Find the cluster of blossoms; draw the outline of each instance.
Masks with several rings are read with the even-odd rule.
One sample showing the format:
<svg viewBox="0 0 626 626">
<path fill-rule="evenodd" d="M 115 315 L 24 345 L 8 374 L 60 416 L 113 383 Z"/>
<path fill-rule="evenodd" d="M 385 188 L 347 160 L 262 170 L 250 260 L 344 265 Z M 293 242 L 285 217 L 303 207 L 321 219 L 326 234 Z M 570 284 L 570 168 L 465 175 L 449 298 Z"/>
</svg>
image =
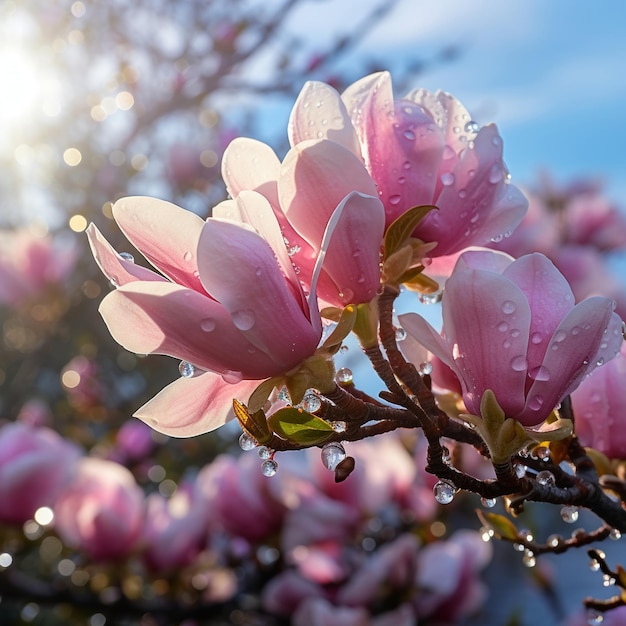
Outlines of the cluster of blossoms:
<svg viewBox="0 0 626 626">
<path fill-rule="evenodd" d="M 428 531 L 437 514 L 431 494 L 433 480 L 423 473 L 423 449 L 414 458 L 398 436 L 354 443 L 359 466 L 350 484 L 337 485 L 312 455 L 289 455 L 277 480 L 269 481 L 262 477 L 252 456 L 221 455 L 192 476 L 183 480 L 169 498 L 157 492 L 146 495 L 135 475 L 120 463 L 132 461 L 136 468 L 150 465 L 154 444 L 148 428 L 139 422 L 127 422 L 119 431 L 108 458 L 90 456 L 46 427 L 28 424 L 25 412 L 18 421 L 0 427 L 0 521 L 8 527 L 22 527 L 29 541 L 59 539 L 63 544 L 56 549 L 52 579 L 57 586 L 64 577 L 81 586 L 99 574 L 109 577 L 109 603 L 141 572 L 148 589 L 152 581 L 175 575 L 192 582 L 189 591 L 202 604 L 228 603 L 241 594 L 259 593 L 255 579 L 272 576 L 261 590 L 256 610 L 278 617 L 293 616 L 293 624 L 321 625 L 329 623 L 330 615 L 340 615 L 340 624 L 413 624 L 418 617 L 442 621 L 459 619 L 480 609 L 487 591 L 478 574 L 491 559 L 491 546 L 483 542 L 476 531 L 458 531 L 445 541 L 438 541 Z M 424 542 L 413 532 L 417 527 L 429 538 Z M 407 597 L 401 605 L 394 603 L 398 593 Z M 248 569 L 254 562 L 258 571 L 253 577 Z M 445 585 L 440 582 L 442 567 L 446 570 Z M 161 591 L 164 602 L 170 595 Z"/>
<path fill-rule="evenodd" d="M 429 528 L 437 503 L 450 504 L 458 490 L 476 492 L 488 509 L 499 503 L 516 516 L 530 500 L 590 508 L 607 524 L 597 532 L 606 539 L 611 529 L 626 531 L 626 514 L 614 495 L 626 496 L 623 442 L 611 432 L 625 405 L 623 323 L 615 309 L 616 290 L 584 287 L 561 257 L 563 238 L 533 248 L 537 208 L 512 183 L 503 159 L 503 143 L 495 125 L 479 126 L 454 96 L 419 89 L 395 100 L 388 72 L 361 78 L 341 94 L 320 81 L 306 84 L 295 103 L 288 125 L 290 149 L 282 160 L 265 143 L 238 137 L 224 151 L 221 174 L 231 197 L 214 207 L 208 220 L 168 202 L 142 196 L 115 201 L 111 214 L 124 234 L 154 269 L 136 263 L 128 252 L 118 253 L 92 223 L 87 231 L 94 258 L 114 288 L 101 301 L 100 312 L 114 339 L 131 353 L 168 355 L 180 360 L 180 377 L 137 410 L 136 417 L 166 436 L 189 438 L 217 429 L 236 417 L 242 427 L 241 448 L 259 452 L 262 473 L 253 454 L 218 458 L 166 499 L 161 495 L 144 496 L 131 473 L 118 464 L 149 455 L 154 442 L 129 427 L 120 432 L 116 454 L 107 460 L 84 457 L 74 449 L 61 452 L 68 464 L 47 465 L 46 446 L 66 447 L 42 429 L 27 435 L 37 450 L 19 444 L 24 426 L 4 427 L 8 453 L 0 461 L 6 498 L 21 503 L 4 521 L 22 523 L 44 506 L 53 509 L 55 528 L 64 542 L 97 561 L 117 561 L 139 555 L 145 567 L 158 573 L 187 568 L 211 558 L 265 561 L 270 581 L 260 590 L 261 606 L 269 614 L 290 616 L 294 624 L 369 624 L 411 624 L 423 618 L 450 624 L 480 607 L 484 592 L 476 575 L 490 558 L 490 545 L 475 539 L 496 536 L 522 548 L 526 564 L 535 564 L 535 554 L 588 544 L 598 533 L 538 545 L 503 515 L 482 512 L 483 532 L 457 532 L 441 542 L 418 536 L 417 528 Z M 590 218 L 584 209 L 574 209 L 566 231 L 570 250 L 620 248 L 625 225 L 619 214 L 607 207 Z M 352 331 L 386 389 L 380 402 L 358 387 L 350 371 L 334 369 L 342 343 Z M 86 412 L 100 393 L 88 360 L 78 356 L 66 369 L 78 375 L 81 385 L 66 384 L 71 403 Z M 442 326 L 436 329 L 417 311 L 394 316 L 394 302 L 404 289 L 441 302 Z M 419 453 L 409 454 L 399 429 L 420 429 Z M 40 465 L 50 468 L 40 489 L 20 493 Z M 230 571 L 220 599 L 230 599 L 239 588 Z M 481 461 L 468 470 L 461 451 L 469 450 Z M 216 601 L 207 577 L 205 599 Z M 321 447 L 322 463 L 309 451 Z"/>
</svg>

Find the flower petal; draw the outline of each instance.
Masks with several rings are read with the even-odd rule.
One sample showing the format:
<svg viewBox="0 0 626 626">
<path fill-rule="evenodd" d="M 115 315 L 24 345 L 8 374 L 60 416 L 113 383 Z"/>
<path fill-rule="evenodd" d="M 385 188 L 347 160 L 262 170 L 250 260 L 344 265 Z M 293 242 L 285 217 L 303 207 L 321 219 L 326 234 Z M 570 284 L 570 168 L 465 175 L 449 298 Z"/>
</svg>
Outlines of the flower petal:
<svg viewBox="0 0 626 626">
<path fill-rule="evenodd" d="M 331 219 L 324 237 L 328 244 L 322 269 L 340 289 L 329 293 L 325 293 L 326 282 L 319 282 L 318 295 L 327 302 L 335 302 L 342 306 L 352 303 L 357 304 L 368 302 L 375 296 L 380 284 L 380 245 L 384 231 L 384 209 L 379 199 L 352 191 L 340 204 L 336 210 L 341 212 L 336 222 Z"/>
<path fill-rule="evenodd" d="M 195 254 L 198 240 L 204 221 L 198 216 L 169 202 L 149 197 L 134 196 L 120 199 L 113 205 L 113 216 L 127 238 L 154 266 L 174 282 L 200 292 L 204 291 L 197 275 L 197 263 Z"/>
<path fill-rule="evenodd" d="M 490 249 L 477 247 L 468 249 L 458 256 L 453 271 L 460 271 L 468 269 L 473 269 L 491 271 L 500 274 L 504 273 L 505 269 L 515 261 L 513 257 L 503 252 L 497 252 L 496 254 Z"/>
<path fill-rule="evenodd" d="M 541 422 L 562 399 L 574 390 L 586 375 L 605 361 L 614 358 L 619 351 L 622 342 L 621 329 L 621 319 L 613 313 L 613 302 L 607 297 L 592 297 L 576 305 L 561 322 L 550 341 L 541 367 L 542 371 L 536 378 L 528 392 L 526 405 L 523 413 L 518 419 L 526 425 L 533 425 Z"/>
<path fill-rule="evenodd" d="M 282 208 L 288 220 L 296 230 L 314 249 L 318 249 L 329 219 L 335 209 L 346 196 L 354 190 L 367 195 L 377 197 L 378 193 L 374 182 L 361 162 L 352 152 L 334 141 L 303 141 L 290 150 L 284 160 L 279 181 L 279 194 Z"/>
<path fill-rule="evenodd" d="M 388 225 L 404 212 L 414 206 L 432 203 L 438 171 L 444 150 L 444 135 L 430 114 L 417 104 L 409 100 L 399 100 L 394 103 L 390 73 L 384 72 L 361 79 L 349 87 L 342 96 L 346 102 L 362 146 L 366 167 L 377 183 L 381 199 L 385 207 Z"/>
<path fill-rule="evenodd" d="M 254 388 L 258 385 L 258 381 L 244 380 L 235 384 L 226 383 L 219 375 L 207 372 L 192 378 L 181 378 L 168 385 L 153 398 L 136 411 L 135 416 L 157 431 L 173 437 L 191 437 L 212 431 L 221 426 L 234 417 L 232 410 L 234 397 L 246 403 Z"/>
<path fill-rule="evenodd" d="M 198 252 L 201 279 L 206 288 L 214 294 L 230 314 L 234 324 L 251 343 L 271 357 L 279 368 L 274 374 L 283 373 L 314 352 L 321 334 L 321 328 L 315 328 L 317 320 L 308 320 L 309 311 L 302 308 L 301 302 L 295 299 L 277 263 L 274 252 L 265 240 L 250 227 L 221 219 L 211 218 L 206 222 L 200 237 Z"/>
<path fill-rule="evenodd" d="M 530 341 L 528 347 L 529 375 L 533 377 L 533 369 L 541 365 L 545 355 L 548 343 L 566 314 L 574 307 L 574 298 L 571 288 L 563 276 L 548 258 L 538 252 L 521 257 L 512 263 L 503 271 L 503 275 L 517 285 L 525 294 L 532 312 L 530 332 Z"/>
<path fill-rule="evenodd" d="M 443 320 L 447 341 L 453 348 L 456 368 L 461 374 L 465 402 L 469 411 L 478 415 L 482 396 L 486 389 L 492 389 L 500 405 L 508 417 L 519 413 L 524 406 L 524 396 L 527 367 L 526 353 L 528 344 L 531 312 L 523 292 L 513 283 L 501 275 L 481 270 L 467 270 L 453 273 L 447 282 L 442 302 Z"/>
<path fill-rule="evenodd" d="M 141 354 L 164 354 L 185 360 L 202 369 L 228 373 L 235 377 L 257 379 L 262 379 L 279 373 L 273 361 L 253 346 L 234 325 L 227 311 L 217 302 L 190 289 L 167 282 L 142 282 L 130 283 L 110 293 L 103 299 L 99 310 L 114 339 L 128 350 Z"/>
<path fill-rule="evenodd" d="M 406 330 L 408 335 L 419 343 L 427 350 L 438 357 L 444 363 L 456 373 L 458 372 L 452 353 L 451 347 L 441 335 L 420 315 L 413 313 L 408 313 L 397 316 L 401 326 Z M 420 352 L 411 348 L 409 353 L 404 353 L 410 360 L 417 355 L 418 360 L 412 360 L 412 363 L 419 368 L 420 363 L 424 361 Z"/>
<path fill-rule="evenodd" d="M 280 168 L 280 161 L 271 147 L 257 140 L 242 137 L 234 139 L 227 147 L 222 158 L 222 175 L 229 193 L 234 199 L 241 191 L 248 190 L 257 191 L 266 197 L 272 206 L 278 206 L 277 184 Z"/>
<path fill-rule="evenodd" d="M 303 87 L 295 103 L 290 116 L 288 128 L 289 140 L 292 147 L 303 141 L 311 139 L 327 139 L 342 145 L 360 158 L 361 154 L 360 145 L 345 105 L 337 91 L 326 83 L 315 81 L 307 81 Z"/>
<path fill-rule="evenodd" d="M 116 286 L 121 286 L 130 282 L 141 281 L 165 281 L 166 279 L 152 271 L 139 265 L 137 265 L 132 261 L 124 259 L 118 254 L 98 229 L 92 222 L 86 230 L 89 242 L 93 256 L 104 275 Z"/>
</svg>

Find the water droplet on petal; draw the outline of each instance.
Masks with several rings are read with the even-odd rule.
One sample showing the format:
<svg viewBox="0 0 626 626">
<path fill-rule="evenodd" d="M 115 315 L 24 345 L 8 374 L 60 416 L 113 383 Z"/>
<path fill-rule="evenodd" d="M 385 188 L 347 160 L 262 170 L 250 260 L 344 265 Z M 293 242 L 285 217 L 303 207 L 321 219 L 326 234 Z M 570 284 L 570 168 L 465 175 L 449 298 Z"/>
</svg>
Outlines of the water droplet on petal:
<svg viewBox="0 0 626 626">
<path fill-rule="evenodd" d="M 189 362 L 182 360 L 179 365 L 179 372 L 182 378 L 190 378 L 194 376 L 195 372 L 195 367 Z"/>
<path fill-rule="evenodd" d="M 528 365 L 527 361 L 524 355 L 519 355 L 513 358 L 512 358 L 510 363 L 511 367 L 514 371 L 520 372 L 525 371 Z"/>
<path fill-rule="evenodd" d="M 448 186 L 453 185 L 455 181 L 455 177 L 453 173 L 451 172 L 445 172 L 440 177 L 441 181 L 444 186 Z"/>
<path fill-rule="evenodd" d="M 192 253 L 188 251 L 184 253 L 183 258 L 185 261 L 190 262 L 193 257 Z"/>
<path fill-rule="evenodd" d="M 257 447 L 258 443 L 255 439 L 245 432 L 243 432 L 239 438 L 239 444 L 240 448 L 244 451 L 249 451 Z"/>
<path fill-rule="evenodd" d="M 397 195 L 392 195 L 389 199 L 389 203 L 395 206 L 399 204 L 401 199 L 401 196 L 396 194 Z"/>
<path fill-rule="evenodd" d="M 433 366 L 431 362 L 424 362 L 419 365 L 418 373 L 422 376 L 430 375 L 431 374 L 433 370 Z"/>
<path fill-rule="evenodd" d="M 404 161 L 402 168 L 406 170 L 411 169 L 412 166 L 410 161 Z"/>
<path fill-rule="evenodd" d="M 339 464 L 346 458 L 346 453 L 342 443 L 335 442 L 324 445 L 321 451 L 321 461 L 325 468 L 333 472 Z"/>
<path fill-rule="evenodd" d="M 567 333 L 563 330 L 559 330 L 554 334 L 553 338 L 554 342 L 561 342 L 566 339 L 567 335 Z"/>
<path fill-rule="evenodd" d="M 480 127 L 478 123 L 474 121 L 471 120 L 466 123 L 464 128 L 466 132 L 477 133 Z"/>
<path fill-rule="evenodd" d="M 514 302 L 508 300 L 503 302 L 501 309 L 503 313 L 507 314 L 511 314 L 515 312 L 516 308 L 516 306 Z"/>
<path fill-rule="evenodd" d="M 542 342 L 543 338 L 540 332 L 534 332 L 531 336 L 531 343 L 535 345 L 536 345 Z"/>
<path fill-rule="evenodd" d="M 536 395 L 529 399 L 528 404 L 529 408 L 534 411 L 539 411 L 541 408 L 543 404 L 544 400 L 543 396 L 539 395 Z"/>
<path fill-rule="evenodd" d="M 254 311 L 250 309 L 242 309 L 242 310 L 234 312 L 231 317 L 234 324 L 239 330 L 244 331 L 250 330 L 254 325 L 256 321 L 256 317 Z"/>
<path fill-rule="evenodd" d="M 270 477 L 274 476 L 277 472 L 278 468 L 278 463 L 273 459 L 269 459 L 264 461 L 261 465 L 261 472 L 263 476 Z"/>
<path fill-rule="evenodd" d="M 257 277 L 261 276 L 263 269 L 259 267 L 255 269 L 255 274 Z"/>
<path fill-rule="evenodd" d="M 489 182 L 493 184 L 500 182 L 503 178 L 503 173 L 501 165 L 496 163 L 492 167 L 490 171 L 489 178 Z"/>
<path fill-rule="evenodd" d="M 241 371 L 231 370 L 226 370 L 221 373 L 222 379 L 229 384 L 237 384 L 243 380 L 243 374 Z"/>
<path fill-rule="evenodd" d="M 439 480 L 434 486 L 433 491 L 435 499 L 439 504 L 449 504 L 453 501 L 456 491 L 456 489 L 454 485 L 448 481 L 444 480 Z"/>
<path fill-rule="evenodd" d="M 123 259 L 132 263 L 134 263 L 134 257 L 131 253 L 125 252 L 119 252 L 119 257 Z"/>
<path fill-rule="evenodd" d="M 408 140 L 410 141 L 414 141 L 416 137 L 415 133 L 412 130 L 408 129 L 403 132 L 403 136 Z"/>
<path fill-rule="evenodd" d="M 497 325 L 497 330 L 501 332 L 506 332 L 508 329 L 508 325 L 506 322 L 502 322 Z"/>
<path fill-rule="evenodd" d="M 442 301 L 443 294 L 443 290 L 438 291 L 433 293 L 427 294 L 422 293 L 418 294 L 418 300 L 423 304 L 427 305 L 436 304 Z"/>
<path fill-rule="evenodd" d="M 200 325 L 201 330 L 205 332 L 212 332 L 216 327 L 216 323 L 214 319 L 210 318 L 205 318 L 201 320 Z"/>
</svg>

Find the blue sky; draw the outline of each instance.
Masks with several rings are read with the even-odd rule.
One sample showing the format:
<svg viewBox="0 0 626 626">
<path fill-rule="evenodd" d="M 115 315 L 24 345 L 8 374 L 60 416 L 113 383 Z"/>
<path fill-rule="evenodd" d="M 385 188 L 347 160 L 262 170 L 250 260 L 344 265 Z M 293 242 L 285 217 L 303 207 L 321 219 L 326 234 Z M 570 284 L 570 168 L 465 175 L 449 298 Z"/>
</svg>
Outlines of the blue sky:
<svg viewBox="0 0 626 626">
<path fill-rule="evenodd" d="M 621 0 L 605 0 L 593 3 L 581 0 L 429 0 L 400 0 L 393 12 L 367 35 L 356 54 L 373 54 L 392 69 L 409 56 L 428 58 L 446 45 L 453 44 L 462 46 L 461 57 L 450 63 L 432 68 L 420 76 L 418 86 L 449 91 L 464 103 L 478 122 L 497 122 L 505 142 L 505 158 L 516 183 L 532 182 L 540 169 L 547 169 L 559 183 L 578 175 L 603 177 L 609 195 L 626 209 L 626 156 L 623 145 L 626 134 L 626 3 Z M 318 0 L 304 5 L 293 18 L 292 30 L 310 34 L 313 29 L 322 41 L 345 29 L 364 13 L 363 6 L 374 4 L 370 0 Z"/>
</svg>

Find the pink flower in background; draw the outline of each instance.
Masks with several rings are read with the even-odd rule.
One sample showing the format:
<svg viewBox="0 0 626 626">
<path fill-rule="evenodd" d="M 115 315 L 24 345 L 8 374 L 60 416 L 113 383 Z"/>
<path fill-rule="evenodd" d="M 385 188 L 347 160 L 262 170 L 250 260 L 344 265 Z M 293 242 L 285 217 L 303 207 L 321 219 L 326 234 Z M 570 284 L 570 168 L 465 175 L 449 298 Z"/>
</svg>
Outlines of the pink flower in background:
<svg viewBox="0 0 626 626">
<path fill-rule="evenodd" d="M 10 423 L 0 428 L 0 520 L 20 524 L 32 518 L 38 508 L 53 505 L 57 496 L 71 478 L 81 452 L 75 445 L 59 436 L 56 432 L 44 427 L 39 428 L 23 423 Z"/>
<path fill-rule="evenodd" d="M 5 231 L 0 233 L 0 304 L 6 304 L 10 306 L 18 306 L 26 300 L 39 296 L 49 286 L 62 283 L 70 274 L 75 264 L 77 254 L 74 246 L 47 235 L 39 235 L 27 230 Z"/>
<path fill-rule="evenodd" d="M 136 419 L 132 419 L 124 423 L 117 432 L 116 439 L 115 454 L 120 457 L 120 462 L 135 461 L 141 460 L 148 456 L 154 448 L 155 444 L 153 436 L 153 431 L 144 423 Z"/>
<path fill-rule="evenodd" d="M 145 522 L 144 495 L 130 471 L 115 462 L 94 458 L 84 458 L 78 463 L 74 479 L 59 496 L 54 506 L 55 524 L 60 537 L 66 545 L 83 551 L 96 561 L 104 561 L 126 558 L 136 547 Z"/>
<path fill-rule="evenodd" d="M 343 146 L 331 141 L 305 141 L 293 146 L 282 163 L 269 146 L 248 138 L 234 139 L 225 152 L 222 163 L 222 173 L 229 193 L 236 198 L 249 189 L 263 195 L 275 214 L 300 280 L 310 289 L 315 263 L 331 218 L 337 207 L 343 206 L 343 211 L 330 240 L 317 286 L 317 294 L 326 303 L 337 307 L 367 302 L 375 296 L 380 282 L 379 254 L 384 228 L 384 209 L 377 196 L 376 185 L 357 156 Z M 214 215 L 251 223 L 251 216 L 234 210 L 234 201 L 226 201 L 214 209 Z"/>
<path fill-rule="evenodd" d="M 545 256 L 535 253 L 514 260 L 506 254 L 485 250 L 474 250 L 461 255 L 452 275 L 447 281 L 442 301 L 443 327 L 441 335 L 419 315 L 410 313 L 400 316 L 402 327 L 453 370 L 461 382 L 464 402 L 469 412 L 479 415 L 481 398 L 487 389 L 491 389 L 506 415 L 529 427 L 540 424 L 563 398 L 574 390 L 587 374 L 616 355 L 622 342 L 622 320 L 613 312 L 614 302 L 606 297 L 593 297 L 575 305 L 572 291 L 564 278 Z"/>
<path fill-rule="evenodd" d="M 75 357 L 65 366 L 61 372 L 61 380 L 71 403 L 74 407 L 80 410 L 86 410 L 99 404 L 102 398 L 102 389 L 100 384 L 98 366 L 95 360 L 80 355 Z"/>
<path fill-rule="evenodd" d="M 480 245 L 516 227 L 526 211 L 527 201 L 515 186 L 508 184 L 508 173 L 502 159 L 502 141 L 494 124 L 479 128 L 462 105 L 451 95 L 441 92 L 431 93 L 423 89 L 413 90 L 402 99 L 394 100 L 390 75 L 386 71 L 362 78 L 348 88 L 341 96 L 330 86 L 320 82 L 309 82 L 303 88 L 293 108 L 289 128 L 292 147 L 310 139 L 323 138 L 335 142 L 362 160 L 375 182 L 385 209 L 387 226 L 413 206 L 435 204 L 439 210 L 431 212 L 420 224 L 414 234 L 425 242 L 438 242 L 432 256 L 448 255 L 472 245 Z"/>
<path fill-rule="evenodd" d="M 575 418 L 575 431 L 583 445 L 594 448 L 611 458 L 626 459 L 626 430 L 624 420 L 626 416 L 626 343 L 616 358 L 603 367 L 591 373 L 571 395 Z"/>
<path fill-rule="evenodd" d="M 145 546 L 143 556 L 149 567 L 157 571 L 172 571 L 190 564 L 198 555 L 209 528 L 208 510 L 203 497 L 191 484 L 181 484 L 168 500 L 159 494 L 150 494 L 146 501 L 146 514 L 143 532 L 143 542 Z"/>
<path fill-rule="evenodd" d="M 114 217 L 127 237 L 165 277 L 119 256 L 92 224 L 87 231 L 95 258 L 103 272 L 118 287 L 101 302 L 100 311 L 113 337 L 127 349 L 140 354 L 166 354 L 183 360 L 180 379 L 171 384 L 134 414 L 160 432 L 179 437 L 195 436 L 221 426 L 230 418 L 233 396 L 246 401 L 261 380 L 286 373 L 315 352 L 321 335 L 321 324 L 314 292 L 307 301 L 285 248 L 280 230 L 268 205 L 257 193 L 238 200 L 237 208 L 254 213 L 259 232 L 249 225 L 212 217 L 205 222 L 194 214 L 169 203 L 151 198 L 128 198 L 118 201 L 113 208 Z"/>
</svg>

